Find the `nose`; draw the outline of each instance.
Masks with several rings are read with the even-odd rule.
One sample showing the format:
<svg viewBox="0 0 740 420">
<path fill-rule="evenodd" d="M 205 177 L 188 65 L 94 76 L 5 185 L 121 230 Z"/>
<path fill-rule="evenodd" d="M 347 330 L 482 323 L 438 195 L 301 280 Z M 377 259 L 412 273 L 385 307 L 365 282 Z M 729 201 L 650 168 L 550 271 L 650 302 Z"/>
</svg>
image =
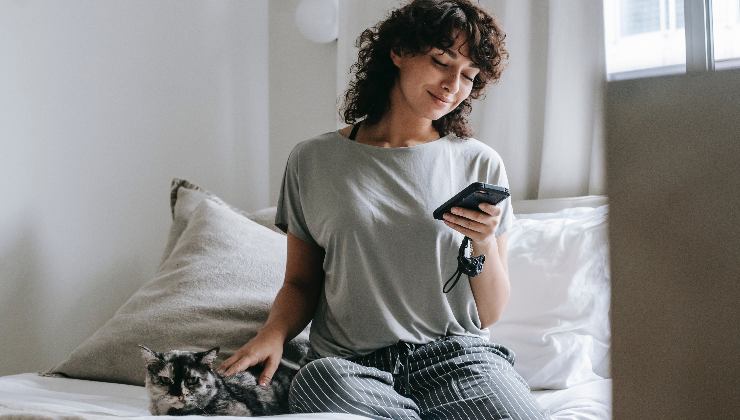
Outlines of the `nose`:
<svg viewBox="0 0 740 420">
<path fill-rule="evenodd" d="M 455 72 L 451 72 L 442 80 L 442 88 L 448 93 L 452 95 L 456 94 L 458 92 L 460 84 L 460 75 Z"/>
</svg>

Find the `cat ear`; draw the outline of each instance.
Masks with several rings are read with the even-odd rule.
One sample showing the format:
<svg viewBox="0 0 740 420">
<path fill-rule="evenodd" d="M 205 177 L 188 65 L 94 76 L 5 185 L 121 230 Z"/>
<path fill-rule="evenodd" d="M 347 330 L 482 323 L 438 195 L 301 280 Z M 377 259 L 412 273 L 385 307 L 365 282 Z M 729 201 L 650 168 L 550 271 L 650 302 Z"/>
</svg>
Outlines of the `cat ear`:
<svg viewBox="0 0 740 420">
<path fill-rule="evenodd" d="M 141 353 L 147 365 L 151 365 L 155 363 L 161 362 L 160 355 L 156 352 L 142 345 L 138 345 L 141 349 Z"/>
<path fill-rule="evenodd" d="M 216 347 L 211 349 L 204 352 L 199 353 L 201 356 L 201 363 L 208 365 L 210 367 L 217 356 L 220 349 L 219 347 Z"/>
</svg>

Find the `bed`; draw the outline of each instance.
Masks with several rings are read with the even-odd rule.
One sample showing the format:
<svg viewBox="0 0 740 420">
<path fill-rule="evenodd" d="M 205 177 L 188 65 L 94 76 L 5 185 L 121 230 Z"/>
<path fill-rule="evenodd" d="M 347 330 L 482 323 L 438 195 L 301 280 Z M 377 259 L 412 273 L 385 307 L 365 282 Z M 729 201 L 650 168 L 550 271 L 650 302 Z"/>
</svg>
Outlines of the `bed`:
<svg viewBox="0 0 740 420">
<path fill-rule="evenodd" d="M 127 300 L 112 318 L 65 359 L 49 369 L 0 377 L 0 418 L 108 418 L 149 417 L 147 393 L 143 386 L 144 367 L 136 344 L 144 344 L 158 350 L 177 349 L 203 350 L 214 347 L 214 336 L 219 337 L 219 361 L 228 357 L 259 329 L 269 312 L 269 307 L 283 279 L 286 237 L 273 225 L 275 206 L 247 213 L 221 200 L 217 195 L 183 179 L 173 179 L 170 190 L 172 225 L 157 273 Z M 491 340 L 507 345 L 516 352 L 515 368 L 527 381 L 537 401 L 556 419 L 611 419 L 611 398 L 609 305 L 610 295 L 607 234 L 608 203 L 605 195 L 513 202 L 516 220 L 509 233 L 509 268 L 512 285 L 510 301 L 502 318 L 491 329 Z M 307 329 L 286 345 L 283 363 L 294 364 L 307 349 Z M 280 415 L 293 419 L 350 419 L 346 414 Z"/>
<path fill-rule="evenodd" d="M 147 410 L 148 398 L 143 388 L 138 386 L 65 378 L 42 377 L 34 373 L 21 374 L 0 377 L 0 416 L 23 416 L 27 418 L 55 418 L 63 415 L 89 419 L 118 417 L 118 418 L 151 416 Z M 533 393 L 540 404 L 551 411 L 553 419 L 561 420 L 572 419 L 594 420 L 610 418 L 611 408 L 611 379 L 603 379 L 590 382 L 563 390 L 535 391 Z M 351 419 L 347 415 L 323 413 L 324 414 L 273 416 L 294 419 Z M 158 417 L 177 418 L 173 416 L 155 416 Z M 209 418 L 229 418 L 219 416 Z M 359 420 L 365 417 L 356 416 Z"/>
</svg>

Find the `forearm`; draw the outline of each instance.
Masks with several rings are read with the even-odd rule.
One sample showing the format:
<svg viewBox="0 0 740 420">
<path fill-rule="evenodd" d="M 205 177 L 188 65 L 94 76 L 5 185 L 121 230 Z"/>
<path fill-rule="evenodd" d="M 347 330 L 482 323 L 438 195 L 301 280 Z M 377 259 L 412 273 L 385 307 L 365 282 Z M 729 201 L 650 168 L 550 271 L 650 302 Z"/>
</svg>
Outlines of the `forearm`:
<svg viewBox="0 0 740 420">
<path fill-rule="evenodd" d="M 474 243 L 472 255 L 477 256 L 482 254 L 486 256 L 481 273 L 470 279 L 470 284 L 477 308 L 482 327 L 485 328 L 495 323 L 500 317 L 509 299 L 510 293 L 510 283 L 507 271 L 501 259 L 498 247 L 497 241 L 493 240 L 489 245 L 483 246 Z"/>
<path fill-rule="evenodd" d="M 300 333 L 313 318 L 319 298 L 320 288 L 313 290 L 290 282 L 286 282 L 278 293 L 271 309 L 267 320 L 260 330 L 260 334 L 276 334 L 284 341 L 288 341 Z"/>
</svg>

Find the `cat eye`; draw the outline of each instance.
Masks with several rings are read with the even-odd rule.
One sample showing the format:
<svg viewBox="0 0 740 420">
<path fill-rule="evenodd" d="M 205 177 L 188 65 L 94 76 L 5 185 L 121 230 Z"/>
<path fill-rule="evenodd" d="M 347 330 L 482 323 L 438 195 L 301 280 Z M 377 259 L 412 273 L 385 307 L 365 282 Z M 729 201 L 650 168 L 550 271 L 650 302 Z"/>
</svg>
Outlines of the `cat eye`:
<svg viewBox="0 0 740 420">
<path fill-rule="evenodd" d="M 159 376 L 158 379 L 161 384 L 172 384 L 173 382 L 170 378 L 166 377 Z"/>
<path fill-rule="evenodd" d="M 195 385 L 200 381 L 200 378 L 196 377 L 191 377 L 186 380 L 186 385 L 190 386 Z"/>
</svg>

